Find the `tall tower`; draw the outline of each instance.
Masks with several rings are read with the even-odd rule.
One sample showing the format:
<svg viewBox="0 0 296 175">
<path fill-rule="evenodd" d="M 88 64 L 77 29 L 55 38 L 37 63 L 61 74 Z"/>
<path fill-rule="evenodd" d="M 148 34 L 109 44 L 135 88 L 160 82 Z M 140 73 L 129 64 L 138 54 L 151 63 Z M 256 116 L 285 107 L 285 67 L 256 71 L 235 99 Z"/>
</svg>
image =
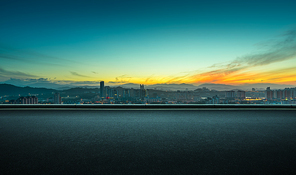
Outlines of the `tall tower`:
<svg viewBox="0 0 296 175">
<path fill-rule="evenodd" d="M 61 104 L 61 98 L 60 93 L 55 93 L 54 98 L 54 104 Z"/>
<path fill-rule="evenodd" d="M 225 97 L 228 98 L 234 98 L 235 97 L 234 94 L 235 91 L 231 90 L 233 91 L 225 91 Z"/>
<path fill-rule="evenodd" d="M 273 91 L 269 88 L 271 87 L 267 87 L 265 92 L 265 96 L 267 100 L 272 100 L 273 98 Z"/>
<path fill-rule="evenodd" d="M 237 93 L 237 98 L 241 99 L 245 99 L 246 95 L 245 96 L 245 91 L 238 90 Z"/>
<path fill-rule="evenodd" d="M 144 84 L 140 84 L 140 99 L 143 100 L 144 100 L 145 95 L 146 95 L 144 87 Z"/>
<path fill-rule="evenodd" d="M 105 97 L 106 95 L 104 93 L 104 81 L 101 81 L 100 84 L 100 95 L 101 97 Z"/>
</svg>

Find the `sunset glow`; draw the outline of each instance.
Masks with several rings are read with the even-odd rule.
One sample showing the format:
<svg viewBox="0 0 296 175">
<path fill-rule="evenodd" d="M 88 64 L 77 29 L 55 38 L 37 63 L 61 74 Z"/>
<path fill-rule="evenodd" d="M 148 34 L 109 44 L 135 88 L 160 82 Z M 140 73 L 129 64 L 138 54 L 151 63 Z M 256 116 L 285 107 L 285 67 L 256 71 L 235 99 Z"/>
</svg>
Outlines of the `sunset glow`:
<svg viewBox="0 0 296 175">
<path fill-rule="evenodd" d="M 211 3 L 195 1 L 151 1 L 143 2 L 133 1 L 129 2 L 115 1 L 92 2 L 81 4 L 70 1 L 58 2 L 52 1 L 41 4 L 34 2 L 7 3 L 0 7 L 0 21 L 3 27 L 0 28 L 0 83 L 7 83 L 22 86 L 30 85 L 41 87 L 51 84 L 81 86 L 98 86 L 100 81 L 105 81 L 106 85 L 115 86 L 129 83 L 150 85 L 155 84 L 179 84 L 183 83 L 197 85 L 207 83 L 237 85 L 265 83 L 296 85 L 296 22 L 295 3 L 291 1 L 265 2 L 251 1 L 246 2 L 218 1 Z M 68 13 L 63 13 L 65 8 Z"/>
</svg>

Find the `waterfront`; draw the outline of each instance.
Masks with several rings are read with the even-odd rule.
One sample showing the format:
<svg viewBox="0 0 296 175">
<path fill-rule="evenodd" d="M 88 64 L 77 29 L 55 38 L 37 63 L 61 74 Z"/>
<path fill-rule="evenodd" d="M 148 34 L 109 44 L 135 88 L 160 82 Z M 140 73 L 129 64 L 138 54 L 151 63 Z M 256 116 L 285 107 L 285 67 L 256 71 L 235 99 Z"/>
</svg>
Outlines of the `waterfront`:
<svg viewBox="0 0 296 175">
<path fill-rule="evenodd" d="M 296 118 L 295 111 L 276 111 L 260 110 L 254 111 L 250 110 L 238 111 L 196 111 L 184 110 L 172 111 L 168 110 L 164 111 L 158 110 L 116 111 L 29 111 L 0 111 L 1 155 L 4 174 L 118 174 L 223 174 L 269 174 L 273 173 L 292 174 L 296 163 L 296 154 L 295 150 L 296 142 Z"/>
</svg>

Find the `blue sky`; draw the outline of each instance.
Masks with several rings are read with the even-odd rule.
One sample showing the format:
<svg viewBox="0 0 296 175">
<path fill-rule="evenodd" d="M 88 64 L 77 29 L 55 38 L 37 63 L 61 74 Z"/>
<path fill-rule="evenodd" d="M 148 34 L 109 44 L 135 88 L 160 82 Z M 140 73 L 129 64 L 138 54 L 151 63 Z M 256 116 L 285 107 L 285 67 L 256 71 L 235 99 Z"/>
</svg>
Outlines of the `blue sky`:
<svg viewBox="0 0 296 175">
<path fill-rule="evenodd" d="M 287 71 L 283 76 L 288 78 L 280 80 L 271 73 L 279 70 L 289 70 L 295 66 L 295 54 L 292 50 L 295 45 L 293 32 L 287 37 L 286 32 L 295 31 L 296 23 L 295 1 L 290 0 L 274 1 L 172 1 L 119 1 L 115 0 L 103 1 L 14 1 L 3 2 L 0 8 L 0 82 L 6 82 L 12 79 L 23 81 L 45 79 L 53 83 L 80 82 L 86 81 L 96 83 L 103 80 L 107 83 L 144 83 L 148 84 L 163 83 L 219 83 L 234 84 L 267 82 L 293 84 L 293 80 L 289 77 L 296 75 L 294 71 Z M 254 58 L 274 60 L 262 65 L 248 65 L 248 69 L 240 69 L 236 74 L 230 75 L 227 65 L 242 58 Z M 222 65 L 224 73 L 210 76 L 217 78 L 213 79 L 205 78 L 208 73 L 217 72 L 215 65 Z M 283 47 L 278 45 L 290 37 L 294 40 Z M 277 60 L 268 53 L 279 53 L 292 52 L 288 55 L 277 55 Z M 255 76 L 260 78 L 252 82 L 246 82 Z M 221 80 L 221 74 L 228 77 Z M 264 58 L 258 56 L 264 54 Z"/>
</svg>

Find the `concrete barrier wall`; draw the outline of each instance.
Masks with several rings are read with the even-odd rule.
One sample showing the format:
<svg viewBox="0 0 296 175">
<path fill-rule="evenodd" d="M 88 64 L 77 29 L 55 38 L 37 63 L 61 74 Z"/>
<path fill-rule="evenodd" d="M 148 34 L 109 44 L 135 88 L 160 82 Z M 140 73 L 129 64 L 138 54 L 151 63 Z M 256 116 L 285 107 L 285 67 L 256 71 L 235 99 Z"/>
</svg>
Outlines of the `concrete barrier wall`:
<svg viewBox="0 0 296 175">
<path fill-rule="evenodd" d="M 198 104 L 82 104 L 52 104 L 48 105 L 34 104 L 1 104 L 0 106 L 0 110 L 3 109 L 62 109 L 60 108 L 67 109 L 237 109 L 235 108 L 244 109 L 276 109 L 274 108 L 281 109 L 296 109 L 296 105 L 273 105 L 251 104 Z"/>
</svg>

